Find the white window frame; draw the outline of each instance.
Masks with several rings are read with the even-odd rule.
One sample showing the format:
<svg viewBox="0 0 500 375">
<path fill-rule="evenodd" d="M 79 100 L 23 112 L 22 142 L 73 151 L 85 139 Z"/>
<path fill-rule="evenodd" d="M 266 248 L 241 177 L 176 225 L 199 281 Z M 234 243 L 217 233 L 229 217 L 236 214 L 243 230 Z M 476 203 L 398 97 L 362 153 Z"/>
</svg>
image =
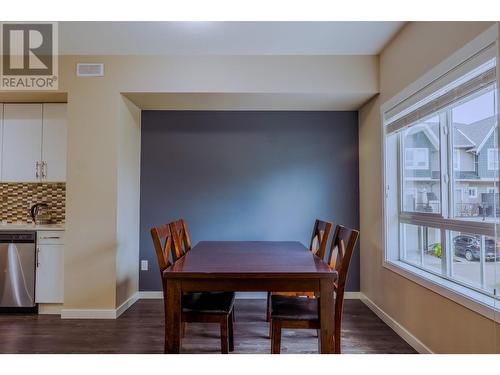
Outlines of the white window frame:
<svg viewBox="0 0 500 375">
<path fill-rule="evenodd" d="M 498 193 L 498 187 L 488 187 L 487 189 L 487 193 L 491 193 L 490 194 L 492 193 L 494 194 Z"/>
<path fill-rule="evenodd" d="M 461 163 L 460 156 L 460 149 L 454 149 L 453 152 L 453 170 L 456 171 L 460 171 L 460 161 Z"/>
<path fill-rule="evenodd" d="M 404 161 L 405 169 L 410 170 L 429 170 L 429 148 L 404 148 Z M 418 165 L 421 161 L 415 159 L 418 154 L 423 157 L 423 161 L 424 165 Z M 408 154 L 412 153 L 412 165 L 408 165 Z"/>
<path fill-rule="evenodd" d="M 468 187 L 467 190 L 467 197 L 469 198 L 476 199 L 478 196 L 478 188 L 476 187 Z M 473 195 L 469 194 L 471 193 L 472 190 L 474 193 Z"/>
<path fill-rule="evenodd" d="M 420 94 L 420 89 L 432 87 L 436 81 L 471 57 L 493 44 L 496 51 L 496 76 L 497 94 L 499 90 L 500 64 L 500 55 L 498 51 L 497 39 L 500 29 L 499 24 L 495 24 L 448 58 L 442 62 L 418 80 L 381 106 L 382 156 L 383 173 L 382 194 L 384 221 L 384 229 L 383 233 L 384 249 L 383 266 L 388 269 L 399 274 L 416 283 L 500 323 L 500 304 L 498 299 L 478 292 L 469 287 L 465 287 L 455 281 L 449 281 L 441 276 L 435 276 L 430 272 L 394 259 L 394 247 L 388 242 L 394 240 L 394 236 L 387 231 L 388 227 L 395 225 L 394 218 L 388 216 L 388 197 L 398 193 L 394 192 L 394 177 L 388 178 L 386 172 L 388 164 L 393 165 L 386 157 L 388 139 L 385 132 L 386 128 L 385 116 L 386 112 L 416 93 Z M 496 226 L 484 225 L 486 223 L 464 221 L 453 219 L 445 219 L 440 215 L 425 213 L 416 212 L 399 214 L 407 217 L 408 223 L 431 227 L 440 228 L 442 232 L 441 238 L 446 238 L 443 233 L 453 230 L 480 234 L 496 238 Z M 449 181 L 449 177 L 445 176 L 442 190 L 447 188 L 450 199 L 453 199 L 455 187 Z M 454 171 L 452 158 L 448 156 L 449 164 L 445 170 Z M 399 248 L 397 252 L 398 260 L 401 250 L 400 242 L 396 241 Z M 447 241 L 443 241 L 443 255 L 446 251 Z M 447 151 L 441 142 L 441 155 Z M 398 196 L 398 211 L 401 207 L 401 196 Z M 442 206 L 445 210 L 449 203 L 442 201 Z M 444 127 L 447 132 L 451 127 L 448 121 L 448 127 Z M 394 210 L 394 203 L 390 203 L 390 209 Z M 497 107 L 500 103 L 500 99 L 497 95 Z M 389 158 L 395 158 L 392 150 Z M 399 175 L 395 181 L 401 182 Z M 446 258 L 443 263 L 452 261 Z M 401 172 L 401 168 L 398 168 L 398 176 Z M 443 212 L 446 218 L 448 213 Z M 451 143 L 446 145 L 451 148 Z"/>
<path fill-rule="evenodd" d="M 493 171 L 498 170 L 499 163 L 498 152 L 498 148 L 490 148 L 488 149 L 487 150 L 487 167 L 489 171 Z"/>
</svg>

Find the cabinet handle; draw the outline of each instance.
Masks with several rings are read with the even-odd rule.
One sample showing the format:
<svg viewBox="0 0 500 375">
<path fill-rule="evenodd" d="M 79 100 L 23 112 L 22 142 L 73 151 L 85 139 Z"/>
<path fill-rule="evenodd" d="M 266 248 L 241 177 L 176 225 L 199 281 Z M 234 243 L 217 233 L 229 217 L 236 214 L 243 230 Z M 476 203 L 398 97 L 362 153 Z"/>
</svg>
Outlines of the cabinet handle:
<svg viewBox="0 0 500 375">
<path fill-rule="evenodd" d="M 42 178 L 47 178 L 47 163 L 46 161 L 42 161 L 41 166 L 41 170 Z"/>
<path fill-rule="evenodd" d="M 38 160 L 35 165 L 35 173 L 36 179 L 39 179 L 40 177 L 40 163 Z"/>
<path fill-rule="evenodd" d="M 36 253 L 36 266 L 38 269 L 40 265 L 39 258 L 40 249 L 37 246 Z"/>
</svg>

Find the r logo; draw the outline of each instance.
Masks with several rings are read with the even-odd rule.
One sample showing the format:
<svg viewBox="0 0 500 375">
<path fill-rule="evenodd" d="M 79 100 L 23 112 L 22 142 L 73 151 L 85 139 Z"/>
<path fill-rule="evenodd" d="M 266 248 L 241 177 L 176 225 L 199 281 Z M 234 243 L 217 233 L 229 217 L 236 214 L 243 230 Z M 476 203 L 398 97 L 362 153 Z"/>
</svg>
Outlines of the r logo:
<svg viewBox="0 0 500 375">
<path fill-rule="evenodd" d="M 57 23 L 46 22 L 34 23 L 23 23 L 11 22 L 9 23 L 1 23 L 1 62 L 2 68 L 0 74 L 1 78 L 0 85 L 0 89 L 11 90 L 38 90 L 57 89 L 58 75 L 57 47 L 58 43 L 57 36 Z"/>
<path fill-rule="evenodd" d="M 53 66 L 52 61 L 53 57 L 52 24 L 7 24 L 3 23 L 3 38 L 2 42 L 3 48 L 3 75 L 53 75 Z"/>
</svg>

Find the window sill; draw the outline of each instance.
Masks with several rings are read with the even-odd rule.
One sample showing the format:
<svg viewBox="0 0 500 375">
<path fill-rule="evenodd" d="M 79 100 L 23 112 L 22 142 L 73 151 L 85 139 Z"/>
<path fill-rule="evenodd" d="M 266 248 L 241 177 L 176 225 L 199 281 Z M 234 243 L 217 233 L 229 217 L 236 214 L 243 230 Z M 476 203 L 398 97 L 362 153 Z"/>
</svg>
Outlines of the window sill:
<svg viewBox="0 0 500 375">
<path fill-rule="evenodd" d="M 442 278 L 400 261 L 389 260 L 385 260 L 383 265 L 386 268 L 426 288 L 492 320 L 500 324 L 500 301 Z"/>
</svg>

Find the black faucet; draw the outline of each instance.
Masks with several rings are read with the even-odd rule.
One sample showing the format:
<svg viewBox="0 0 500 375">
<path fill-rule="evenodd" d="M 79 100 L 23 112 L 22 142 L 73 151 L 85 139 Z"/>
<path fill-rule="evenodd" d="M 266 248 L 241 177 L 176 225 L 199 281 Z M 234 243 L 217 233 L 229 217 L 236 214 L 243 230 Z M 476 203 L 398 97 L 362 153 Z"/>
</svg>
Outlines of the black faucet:
<svg viewBox="0 0 500 375">
<path fill-rule="evenodd" d="M 36 203 L 38 204 L 34 204 L 31 208 L 30 211 L 33 222 L 34 223 L 36 223 L 36 217 L 40 208 L 44 208 L 48 207 L 48 204 L 46 203 Z"/>
</svg>

